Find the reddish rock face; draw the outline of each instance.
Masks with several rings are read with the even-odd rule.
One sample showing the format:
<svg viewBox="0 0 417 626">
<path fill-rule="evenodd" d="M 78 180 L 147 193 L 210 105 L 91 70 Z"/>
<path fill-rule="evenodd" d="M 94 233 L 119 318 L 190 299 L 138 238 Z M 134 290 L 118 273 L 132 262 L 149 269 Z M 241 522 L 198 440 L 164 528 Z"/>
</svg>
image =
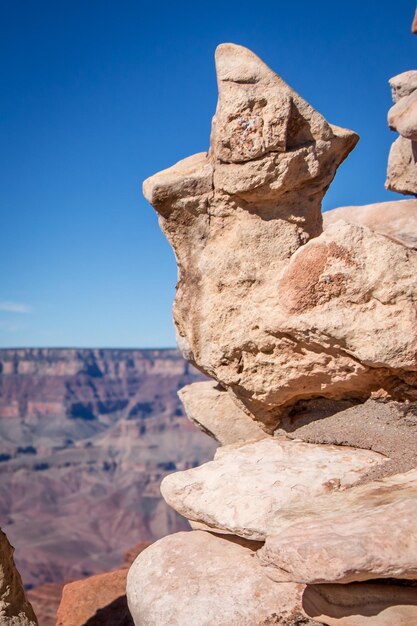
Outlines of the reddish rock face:
<svg viewBox="0 0 417 626">
<path fill-rule="evenodd" d="M 188 529 L 188 524 L 166 506 L 159 493 L 159 483 L 166 474 L 175 469 L 185 469 L 211 458 L 216 444 L 192 425 L 184 415 L 176 390 L 201 378 L 175 350 L 1 350 L 0 355 L 0 436 L 3 444 L 0 453 L 0 518 L 12 542 L 17 546 L 16 560 L 26 587 L 33 587 L 52 582 L 65 582 L 119 567 L 126 549 L 140 541 L 152 541 L 170 532 Z"/>
<path fill-rule="evenodd" d="M 122 569 L 66 584 L 64 588 L 61 603 L 58 610 L 56 626 L 133 626 L 133 621 L 127 606 L 126 593 L 126 580 L 128 569 Z"/>
</svg>

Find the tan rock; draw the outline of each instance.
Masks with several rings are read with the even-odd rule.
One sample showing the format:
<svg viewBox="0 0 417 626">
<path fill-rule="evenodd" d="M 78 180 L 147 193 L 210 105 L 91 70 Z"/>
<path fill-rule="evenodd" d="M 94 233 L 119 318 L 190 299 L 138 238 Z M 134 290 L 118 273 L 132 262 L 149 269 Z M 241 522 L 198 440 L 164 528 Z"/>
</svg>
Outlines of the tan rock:
<svg viewBox="0 0 417 626">
<path fill-rule="evenodd" d="M 65 585 L 60 605 L 58 610 L 56 626 L 85 626 L 89 625 L 100 626 L 133 626 L 133 622 L 127 606 L 126 591 L 126 580 L 128 569 L 123 569 L 97 575 Z"/>
<path fill-rule="evenodd" d="M 13 559 L 14 549 L 9 542 L 5 534 L 0 529 L 0 626 L 37 626 L 38 622 L 31 606 L 25 595 L 21 578 Z"/>
<path fill-rule="evenodd" d="M 338 221 L 342 220 L 370 228 L 370 229 L 410 248 L 417 248 L 417 199 L 411 199 L 409 200 L 404 200 L 384 202 L 360 206 L 348 206 L 342 207 L 323 213 L 323 223 L 324 229 Z"/>
<path fill-rule="evenodd" d="M 217 440 L 220 444 L 224 445 L 262 438 L 267 435 L 252 418 L 243 411 L 232 399 L 231 395 L 220 388 L 214 381 L 205 381 L 191 384 L 181 389 L 178 394 L 184 406 L 187 417 L 203 431 Z"/>
<path fill-rule="evenodd" d="M 293 510 L 281 511 L 270 525 L 270 533 L 263 548 L 258 553 L 261 563 L 266 566 L 270 576 L 275 580 L 284 582 L 325 583 L 331 582 L 342 583 L 382 578 L 417 579 L 417 469 L 406 473 L 316 498 L 307 498 L 301 506 L 295 505 Z"/>
<path fill-rule="evenodd" d="M 263 569 L 257 561 L 254 550 L 258 546 L 241 540 L 237 542 L 199 531 L 171 535 L 158 541 L 140 555 L 129 571 L 127 586 L 128 604 L 136 626 L 268 626 L 275 624 L 285 626 L 316 626 L 317 622 L 305 618 L 301 607 L 302 585 L 274 583 L 265 576 Z"/>
<path fill-rule="evenodd" d="M 407 195 L 417 195 L 417 167 L 416 163 L 417 155 L 417 143 L 400 136 L 396 140 L 392 145 L 389 156 L 388 164 L 387 177 L 385 185 L 387 189 Z"/>
<path fill-rule="evenodd" d="M 411 30 L 413 34 L 417 34 L 417 8 L 416 10 L 412 24 Z"/>
<path fill-rule="evenodd" d="M 332 126 L 249 50 L 228 43 L 219 47 L 215 56 L 220 100 L 213 121 L 210 152 L 194 155 L 144 182 L 144 193 L 160 215 L 160 223 L 174 249 L 180 273 L 174 312 L 179 346 L 186 357 L 227 389 L 242 408 L 271 432 L 291 406 L 303 398 L 316 397 L 366 399 L 374 391 L 384 388 L 388 394 L 401 387 L 401 394 L 415 383 L 416 360 L 415 305 L 415 262 L 402 247 L 379 237 L 367 229 L 349 225 L 322 234 L 320 204 L 338 166 L 357 142 L 355 133 Z"/>
<path fill-rule="evenodd" d="M 417 138 L 417 92 L 413 91 L 410 95 L 403 97 L 395 104 L 391 108 L 388 113 L 388 125 L 391 130 L 396 130 L 399 134 L 408 139 L 415 141 Z"/>
<path fill-rule="evenodd" d="M 302 601 L 304 613 L 311 618 L 324 622 L 328 626 L 417 626 L 417 587 L 407 587 L 391 584 L 352 583 L 344 585 L 331 584 L 307 586 L 304 591 Z"/>
<path fill-rule="evenodd" d="M 410 70 L 399 74 L 390 79 L 389 83 L 391 90 L 394 103 L 398 102 L 400 99 L 409 95 L 415 90 L 417 89 L 417 70 Z"/>
<path fill-rule="evenodd" d="M 247 443 L 240 446 L 226 446 L 217 450 L 214 460 L 196 468 L 168 475 L 161 483 L 161 492 L 167 503 L 188 519 L 216 529 L 220 532 L 224 531 L 253 540 L 265 540 L 278 513 L 311 495 L 315 496 L 351 485 L 374 466 L 384 462 L 385 458 L 371 451 L 350 449 L 345 447 L 322 446 L 275 438 L 268 438 L 255 442 Z"/>
</svg>

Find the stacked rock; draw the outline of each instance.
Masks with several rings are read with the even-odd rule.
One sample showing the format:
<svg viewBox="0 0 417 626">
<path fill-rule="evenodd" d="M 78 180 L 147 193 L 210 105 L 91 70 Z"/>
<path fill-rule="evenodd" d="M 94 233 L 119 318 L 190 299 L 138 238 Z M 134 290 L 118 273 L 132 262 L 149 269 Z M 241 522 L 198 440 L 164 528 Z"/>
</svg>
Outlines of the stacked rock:
<svg viewBox="0 0 417 626">
<path fill-rule="evenodd" d="M 393 144 L 389 156 L 386 187 L 391 190 L 404 194 L 417 195 L 417 70 L 411 70 L 402 73 L 390 79 L 390 83 L 394 104 L 388 112 L 388 124 L 391 129 L 397 131 L 400 135 Z"/>
<path fill-rule="evenodd" d="M 248 49 L 226 43 L 215 52 L 219 99 L 213 122 L 210 152 L 194 155 L 144 182 L 144 194 L 158 212 L 161 226 L 175 251 L 179 272 L 174 318 L 180 347 L 187 358 L 215 381 L 194 384 L 180 391 L 189 418 L 220 443 L 213 462 L 165 477 L 160 490 L 168 503 L 190 521 L 193 531 L 171 535 L 153 544 L 136 559 L 128 575 L 128 603 L 136 626 L 319 626 L 417 626 L 417 468 L 417 284 L 417 253 L 394 219 L 375 228 L 356 210 L 332 218 L 323 231 L 321 201 L 339 166 L 358 141 L 356 133 L 331 125 Z"/>
</svg>

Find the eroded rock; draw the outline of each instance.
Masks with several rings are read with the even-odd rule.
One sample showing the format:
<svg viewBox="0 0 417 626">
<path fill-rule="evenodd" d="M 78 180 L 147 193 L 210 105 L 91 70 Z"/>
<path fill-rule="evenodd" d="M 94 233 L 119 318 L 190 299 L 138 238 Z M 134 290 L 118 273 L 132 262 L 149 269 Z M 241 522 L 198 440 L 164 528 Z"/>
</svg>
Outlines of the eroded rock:
<svg viewBox="0 0 417 626">
<path fill-rule="evenodd" d="M 410 95 L 401 98 L 388 112 L 388 124 L 391 130 L 396 130 L 401 135 L 406 138 L 415 141 L 417 138 L 417 92 L 413 91 Z"/>
<path fill-rule="evenodd" d="M 205 381 L 191 384 L 181 389 L 178 394 L 183 404 L 188 418 L 199 427 L 202 431 L 216 439 L 220 444 L 224 445 L 262 438 L 267 436 L 257 423 L 233 401 L 230 394 L 223 390 L 213 381 Z"/>
<path fill-rule="evenodd" d="M 417 195 L 417 143 L 401 136 L 399 136 L 392 145 L 389 156 L 388 164 L 387 177 L 385 185 L 387 189 L 407 195 Z"/>
<path fill-rule="evenodd" d="M 109 626 L 133 626 L 133 622 L 127 606 L 126 591 L 126 581 L 128 569 L 121 569 L 65 584 L 60 605 L 58 609 L 56 626 Z"/>
<path fill-rule="evenodd" d="M 338 167 L 358 140 L 354 133 L 331 125 L 248 49 L 225 43 L 215 52 L 219 99 L 213 122 L 210 151 L 190 157 L 144 182 L 144 193 L 160 215 L 160 224 L 174 249 L 179 267 L 179 282 L 173 311 L 179 344 L 185 356 L 230 392 L 241 408 L 271 432 L 292 405 L 304 398 L 315 397 L 366 399 L 373 391 L 383 388 L 387 394 L 415 385 L 415 376 L 408 374 L 417 370 L 415 335 L 409 333 L 412 318 L 415 325 L 415 286 L 409 284 L 417 262 L 401 247 L 356 224 L 322 233 L 320 202 Z M 398 315 L 405 321 L 398 325 Z"/>
<path fill-rule="evenodd" d="M 307 586 L 303 594 L 302 604 L 305 614 L 316 620 L 323 621 L 328 626 L 417 626 L 417 588 L 390 584 L 352 583 L 351 584 L 341 585 L 332 584 Z"/>
<path fill-rule="evenodd" d="M 15 565 L 13 557 L 14 549 L 9 542 L 5 534 L 0 529 L 0 626 L 37 626 L 38 623 L 32 607 L 26 597 L 20 575 Z"/>
<path fill-rule="evenodd" d="M 274 580 L 310 583 L 344 583 L 382 578 L 417 579 L 417 469 L 406 473 L 316 498 L 307 498 L 302 505 L 278 514 L 270 525 L 270 534 L 258 556 Z"/>
<path fill-rule="evenodd" d="M 417 249 L 417 200 L 413 199 L 406 200 L 392 201 L 359 206 L 350 206 L 340 207 L 330 211 L 323 213 L 323 223 L 324 229 L 333 224 L 341 220 L 367 227 L 374 231 L 408 247 L 413 249 Z"/>
<path fill-rule="evenodd" d="M 402 98 L 407 96 L 417 89 L 417 70 L 410 70 L 401 73 L 389 79 L 389 83 L 391 90 L 392 96 L 394 103 L 398 102 Z"/>
<path fill-rule="evenodd" d="M 226 446 L 217 450 L 214 460 L 199 467 L 167 476 L 161 484 L 161 492 L 167 503 L 188 519 L 214 529 L 219 532 L 226 532 L 254 540 L 264 540 L 269 533 L 278 513 L 311 495 L 319 495 L 351 485 L 372 468 L 386 460 L 382 455 L 366 450 L 358 450 L 342 447 L 316 445 L 276 438 L 268 438 L 255 442 L 247 443 L 240 446 Z"/>
</svg>

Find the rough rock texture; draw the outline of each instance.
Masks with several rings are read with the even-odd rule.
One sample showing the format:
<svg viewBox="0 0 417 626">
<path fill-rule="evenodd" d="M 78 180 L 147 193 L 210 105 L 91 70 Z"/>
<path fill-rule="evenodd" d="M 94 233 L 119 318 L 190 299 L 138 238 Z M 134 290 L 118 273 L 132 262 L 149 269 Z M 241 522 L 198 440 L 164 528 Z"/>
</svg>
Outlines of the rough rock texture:
<svg viewBox="0 0 417 626">
<path fill-rule="evenodd" d="M 133 621 L 127 606 L 126 587 L 127 569 L 122 569 L 73 582 L 65 585 L 60 605 L 58 610 L 56 626 L 133 626 Z"/>
<path fill-rule="evenodd" d="M 388 113 L 388 124 L 391 130 L 395 130 L 404 137 L 415 141 L 417 138 L 417 92 L 413 91 L 410 95 L 403 97 L 395 104 L 391 108 Z"/>
<path fill-rule="evenodd" d="M 305 614 L 329 626 L 417 626 L 417 587 L 407 587 L 391 584 L 352 583 L 344 585 L 331 584 L 307 586 L 303 594 L 302 604 Z"/>
<path fill-rule="evenodd" d="M 415 324 L 415 287 L 411 280 L 417 264 L 402 247 L 354 224 L 322 232 L 320 203 L 340 164 L 357 142 L 356 134 L 330 125 L 248 49 L 226 43 L 217 49 L 216 58 L 219 98 L 212 129 L 210 152 L 195 155 L 145 181 L 144 192 L 159 214 L 161 225 L 175 251 L 179 269 L 179 280 L 174 312 L 179 344 L 185 356 L 228 389 L 248 412 L 272 431 L 288 408 L 302 398 L 318 396 L 341 398 L 351 395 L 365 399 L 373 390 L 384 388 L 388 394 L 415 384 L 415 377 L 408 372 L 417 370 L 415 337 L 410 336 L 410 323 Z M 400 329 L 396 323 L 399 315 L 404 321 Z"/>
<path fill-rule="evenodd" d="M 15 565 L 13 555 L 14 549 L 9 542 L 5 534 L 0 529 L 0 626 L 37 626 L 38 623 L 34 613 L 32 607 L 26 597 L 20 575 Z"/>
<path fill-rule="evenodd" d="M 417 579 L 417 469 L 407 473 L 351 488 L 345 491 L 314 498 L 306 498 L 302 506 L 296 504 L 292 511 L 284 511 L 276 516 L 270 527 L 270 533 L 263 548 L 257 554 L 275 580 L 286 582 L 321 583 L 333 582 L 342 583 L 382 578 Z"/>
<path fill-rule="evenodd" d="M 399 136 L 393 144 L 390 151 L 388 165 L 386 188 L 406 195 L 417 195 L 417 166 L 416 162 L 417 156 L 417 143 L 401 136 Z"/>
<path fill-rule="evenodd" d="M 136 626 L 270 626 L 274 625 L 289 626 L 314 626 L 318 623 L 303 616 L 301 605 L 303 586 L 290 583 L 277 585 L 266 576 L 255 555 L 257 544 L 218 537 L 206 532 L 194 531 L 187 533 L 178 533 L 160 540 L 142 553 L 137 559 L 128 574 L 127 591 L 129 607 Z"/>
<path fill-rule="evenodd" d="M 398 102 L 402 98 L 407 96 L 417 89 L 417 70 L 409 70 L 392 77 L 389 81 L 390 86 L 394 103 Z"/>
<path fill-rule="evenodd" d="M 178 393 L 188 418 L 204 432 L 217 440 L 220 444 L 224 445 L 262 438 L 267 436 L 257 423 L 242 410 L 232 399 L 231 395 L 221 388 L 213 381 L 205 381 L 191 384 L 181 389 Z"/>
<path fill-rule="evenodd" d="M 360 206 L 350 206 L 342 207 L 323 213 L 323 223 L 324 229 L 341 220 L 367 227 L 374 231 L 408 247 L 413 249 L 417 249 L 417 199 L 393 201 Z"/>
<path fill-rule="evenodd" d="M 369 400 L 363 404 L 349 406 L 348 401 L 336 402 L 324 400 L 313 400 L 300 402 L 288 417 L 284 418 L 276 434 L 311 443 L 348 446 L 372 450 L 387 457 L 387 462 L 373 467 L 361 478 L 361 482 L 367 481 L 398 473 L 405 472 L 417 466 L 417 403 L 388 402 Z"/>
<path fill-rule="evenodd" d="M 188 519 L 214 528 L 220 532 L 224 531 L 253 540 L 263 540 L 269 534 L 270 528 L 278 512 L 284 510 L 309 495 L 318 495 L 351 485 L 373 466 L 385 462 L 385 458 L 374 452 L 329 446 L 321 446 L 280 439 L 269 438 L 239 446 L 229 446 L 218 449 L 214 460 L 194 469 L 175 473 L 165 478 L 161 485 L 161 492 L 167 503 Z"/>
</svg>

